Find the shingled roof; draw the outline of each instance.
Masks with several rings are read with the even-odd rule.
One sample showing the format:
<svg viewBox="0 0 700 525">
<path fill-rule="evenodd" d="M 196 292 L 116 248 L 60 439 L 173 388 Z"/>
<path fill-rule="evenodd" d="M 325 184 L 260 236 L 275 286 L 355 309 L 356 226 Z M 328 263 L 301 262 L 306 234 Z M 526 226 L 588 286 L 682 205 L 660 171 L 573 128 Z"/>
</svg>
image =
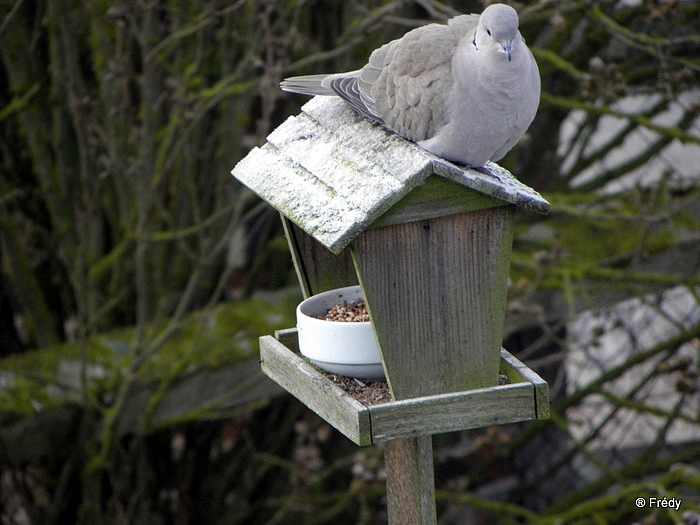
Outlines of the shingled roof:
<svg viewBox="0 0 700 525">
<path fill-rule="evenodd" d="M 445 161 L 356 113 L 337 97 L 314 97 L 302 107 L 302 113 L 288 119 L 267 137 L 267 144 L 253 150 L 231 171 L 235 177 L 334 253 L 339 253 L 358 235 L 415 188 L 423 184 L 430 175 L 438 175 L 477 192 L 538 213 L 547 213 L 550 205 L 534 190 L 518 181 L 506 170 L 494 163 L 487 163 L 484 167 L 491 175 Z"/>
</svg>

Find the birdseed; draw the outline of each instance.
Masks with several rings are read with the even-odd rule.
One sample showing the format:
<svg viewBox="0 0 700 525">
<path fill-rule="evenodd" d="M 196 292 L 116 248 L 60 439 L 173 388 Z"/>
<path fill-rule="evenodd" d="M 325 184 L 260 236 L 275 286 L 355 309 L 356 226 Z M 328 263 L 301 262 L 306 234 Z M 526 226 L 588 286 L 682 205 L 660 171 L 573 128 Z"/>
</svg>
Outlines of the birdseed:
<svg viewBox="0 0 700 525">
<path fill-rule="evenodd" d="M 325 315 L 314 316 L 318 319 L 340 322 L 366 322 L 370 320 L 366 305 L 362 299 L 354 302 L 339 304 L 328 310 Z"/>
</svg>

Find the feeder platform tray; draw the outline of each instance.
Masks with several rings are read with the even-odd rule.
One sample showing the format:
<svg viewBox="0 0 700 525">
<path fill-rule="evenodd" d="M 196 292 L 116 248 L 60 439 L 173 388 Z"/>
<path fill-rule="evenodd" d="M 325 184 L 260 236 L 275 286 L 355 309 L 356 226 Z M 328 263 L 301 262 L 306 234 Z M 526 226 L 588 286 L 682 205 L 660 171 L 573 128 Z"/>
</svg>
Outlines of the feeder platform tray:
<svg viewBox="0 0 700 525">
<path fill-rule="evenodd" d="M 427 396 L 366 406 L 340 388 L 299 354 L 296 328 L 276 332 L 275 336 L 260 337 L 261 366 L 264 373 L 359 446 L 366 446 L 378 442 L 539 419 L 547 419 L 549 415 L 549 396 L 547 383 L 505 349 L 501 349 L 500 373 L 507 377 L 510 384 L 459 392 Z"/>
</svg>

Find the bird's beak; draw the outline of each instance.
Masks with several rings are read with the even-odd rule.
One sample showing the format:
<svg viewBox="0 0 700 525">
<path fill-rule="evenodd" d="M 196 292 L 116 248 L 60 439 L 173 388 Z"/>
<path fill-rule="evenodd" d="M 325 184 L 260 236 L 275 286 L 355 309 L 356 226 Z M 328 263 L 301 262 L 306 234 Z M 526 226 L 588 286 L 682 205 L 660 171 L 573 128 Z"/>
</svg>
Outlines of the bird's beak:
<svg viewBox="0 0 700 525">
<path fill-rule="evenodd" d="M 512 56 L 512 40 L 507 40 L 501 44 L 504 50 L 509 61 L 510 63 Z"/>
</svg>

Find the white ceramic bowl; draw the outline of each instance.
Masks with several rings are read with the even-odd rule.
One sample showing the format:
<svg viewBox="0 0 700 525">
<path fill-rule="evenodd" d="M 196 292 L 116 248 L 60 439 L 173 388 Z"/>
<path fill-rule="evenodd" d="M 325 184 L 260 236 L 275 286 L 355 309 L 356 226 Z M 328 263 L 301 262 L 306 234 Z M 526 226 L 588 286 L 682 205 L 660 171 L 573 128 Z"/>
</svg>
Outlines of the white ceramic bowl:
<svg viewBox="0 0 700 525">
<path fill-rule="evenodd" d="M 296 311 L 299 345 L 301 353 L 321 369 L 331 373 L 365 379 L 384 379 L 384 374 L 379 351 L 370 322 L 341 322 L 318 319 L 313 316 L 324 315 L 330 309 L 339 304 L 348 303 L 363 299 L 360 285 L 328 291 L 311 297 L 299 304 Z"/>
</svg>

